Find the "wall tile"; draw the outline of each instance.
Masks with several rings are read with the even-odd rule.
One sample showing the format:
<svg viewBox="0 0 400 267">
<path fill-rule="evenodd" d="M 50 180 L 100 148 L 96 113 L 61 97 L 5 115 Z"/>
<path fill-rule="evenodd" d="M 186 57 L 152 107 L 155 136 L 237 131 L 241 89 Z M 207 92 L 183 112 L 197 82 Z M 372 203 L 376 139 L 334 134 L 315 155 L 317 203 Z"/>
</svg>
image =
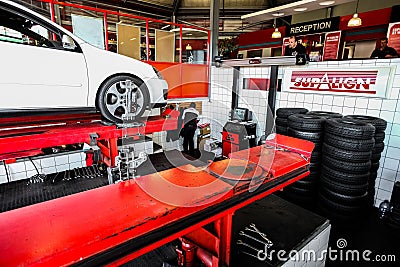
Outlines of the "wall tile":
<svg viewBox="0 0 400 267">
<path fill-rule="evenodd" d="M 394 182 L 395 181 L 389 181 L 384 179 L 380 179 L 379 188 L 384 190 L 387 191 L 391 192 L 393 190 Z"/>
<path fill-rule="evenodd" d="M 362 109 L 366 108 L 364 109 L 368 108 L 368 98 L 357 98 L 356 101 L 356 105 L 354 105 L 358 108 L 362 108 Z"/>
<path fill-rule="evenodd" d="M 390 192 L 380 189 L 379 189 L 377 193 L 377 198 L 387 200 L 385 199 L 390 200 L 391 196 L 391 190 Z"/>
<path fill-rule="evenodd" d="M 375 99 L 371 98 L 370 100 L 369 98 L 369 103 L 368 107 L 369 109 L 373 109 L 380 110 L 382 106 L 382 100 L 380 99 Z"/>
<path fill-rule="evenodd" d="M 354 108 L 356 105 L 356 98 L 352 97 L 346 97 L 344 100 L 344 104 L 342 104 L 346 107 Z"/>
<path fill-rule="evenodd" d="M 387 143 L 388 145 L 389 146 L 397 148 L 400 148 L 400 136 L 391 135 L 389 138 L 389 142 Z"/>
<path fill-rule="evenodd" d="M 387 121 L 393 121 L 395 114 L 395 112 L 382 110 L 380 113 L 380 116 L 379 117 Z"/>
<path fill-rule="evenodd" d="M 382 172 L 381 177 L 386 180 L 391 181 L 395 181 L 396 179 L 397 174 L 396 171 L 387 169 L 382 169 Z"/>
<path fill-rule="evenodd" d="M 399 164 L 400 160 L 398 159 L 394 159 L 386 157 L 385 160 L 383 167 L 386 169 L 397 171 L 398 169 Z"/>
</svg>

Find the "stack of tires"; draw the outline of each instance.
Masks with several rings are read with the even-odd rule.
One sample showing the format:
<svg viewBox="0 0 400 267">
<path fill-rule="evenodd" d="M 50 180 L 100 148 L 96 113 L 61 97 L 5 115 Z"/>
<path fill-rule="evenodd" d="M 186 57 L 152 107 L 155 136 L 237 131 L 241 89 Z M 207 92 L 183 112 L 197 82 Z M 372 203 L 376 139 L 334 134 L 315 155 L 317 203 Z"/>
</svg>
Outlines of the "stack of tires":
<svg viewBox="0 0 400 267">
<path fill-rule="evenodd" d="M 377 172 L 379 168 L 379 163 L 384 147 L 385 131 L 387 126 L 387 122 L 380 118 L 370 116 L 358 115 L 349 115 L 344 117 L 372 124 L 375 128 L 375 136 L 374 134 L 375 143 L 372 151 L 371 160 L 371 164 L 369 180 L 368 189 L 368 206 L 374 206 L 375 187 L 375 183 L 377 176 Z"/>
<path fill-rule="evenodd" d="M 304 114 L 308 112 L 308 110 L 304 108 L 278 108 L 276 112 L 276 117 L 275 121 L 276 127 L 276 133 L 280 134 L 287 135 L 288 122 L 288 118 L 290 115 L 297 114 Z"/>
<path fill-rule="evenodd" d="M 355 218 L 364 214 L 367 206 L 368 186 L 371 164 L 371 157 L 375 142 L 374 137 L 375 131 L 375 127 L 368 123 L 348 118 L 330 119 L 326 121 L 324 140 L 322 147 L 322 157 L 321 180 L 318 196 L 319 200 L 318 204 L 322 213 L 332 220 L 338 222 L 350 222 Z"/>
<path fill-rule="evenodd" d="M 295 114 L 288 117 L 288 136 L 310 141 L 314 143 L 315 145 L 310 161 L 310 175 L 285 188 L 284 192 L 287 199 L 301 206 L 312 209 L 315 202 L 318 190 L 319 180 L 320 175 L 321 153 L 323 138 L 323 133 L 325 121 L 325 117 L 305 114 Z"/>
</svg>

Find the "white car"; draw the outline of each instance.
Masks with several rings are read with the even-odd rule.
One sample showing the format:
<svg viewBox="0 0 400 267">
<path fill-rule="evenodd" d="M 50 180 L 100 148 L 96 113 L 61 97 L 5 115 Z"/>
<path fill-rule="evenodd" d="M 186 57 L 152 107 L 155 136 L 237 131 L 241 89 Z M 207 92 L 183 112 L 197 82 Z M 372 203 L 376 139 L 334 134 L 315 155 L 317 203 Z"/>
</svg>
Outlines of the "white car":
<svg viewBox="0 0 400 267">
<path fill-rule="evenodd" d="M 51 108 L 66 108 L 97 107 L 105 119 L 114 122 L 122 122 L 127 116 L 135 118 L 141 117 L 146 109 L 165 105 L 167 100 L 168 85 L 155 68 L 148 64 L 92 46 L 50 20 L 22 6 L 7 0 L 0 0 L 0 107 L 0 111 L 21 109 L 26 110 L 43 110 Z"/>
</svg>

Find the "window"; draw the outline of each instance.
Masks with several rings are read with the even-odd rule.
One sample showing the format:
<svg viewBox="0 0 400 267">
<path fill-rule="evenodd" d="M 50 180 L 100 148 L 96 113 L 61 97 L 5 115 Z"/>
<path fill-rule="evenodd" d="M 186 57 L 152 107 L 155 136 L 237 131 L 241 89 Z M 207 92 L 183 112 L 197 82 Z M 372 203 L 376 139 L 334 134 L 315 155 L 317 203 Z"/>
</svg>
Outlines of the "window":
<svg viewBox="0 0 400 267">
<path fill-rule="evenodd" d="M 47 27 L 36 21 L 27 17 L 10 11 L 6 9 L 3 10 L 0 6 L 0 41 L 10 42 L 15 43 L 34 46 L 52 48 L 63 49 L 62 45 L 60 32 L 56 29 L 54 30 L 50 30 L 50 27 Z"/>
</svg>

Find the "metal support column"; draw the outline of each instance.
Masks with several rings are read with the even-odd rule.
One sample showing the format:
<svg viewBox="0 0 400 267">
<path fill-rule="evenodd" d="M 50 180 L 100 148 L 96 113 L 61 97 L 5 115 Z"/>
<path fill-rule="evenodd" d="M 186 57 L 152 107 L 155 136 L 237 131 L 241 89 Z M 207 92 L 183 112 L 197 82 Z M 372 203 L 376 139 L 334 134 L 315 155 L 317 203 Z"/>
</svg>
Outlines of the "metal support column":
<svg viewBox="0 0 400 267">
<path fill-rule="evenodd" d="M 270 86 L 268 94 L 268 107 L 266 119 L 266 124 L 265 135 L 267 136 L 271 133 L 273 132 L 275 113 L 276 95 L 278 84 L 278 65 L 273 65 L 271 66 L 270 77 Z"/>
<path fill-rule="evenodd" d="M 219 27 L 219 0 L 211 0 L 210 5 L 210 20 L 211 36 L 211 40 L 210 44 L 211 48 L 211 57 L 210 55 L 211 62 L 213 62 L 215 56 L 218 56 L 218 47 Z"/>
<path fill-rule="evenodd" d="M 239 83 L 240 75 L 240 67 L 236 66 L 234 67 L 233 68 L 233 79 L 232 94 L 231 113 L 230 119 L 232 120 L 233 119 L 234 111 L 238 106 L 239 98 L 239 87 L 240 81 Z"/>
</svg>

